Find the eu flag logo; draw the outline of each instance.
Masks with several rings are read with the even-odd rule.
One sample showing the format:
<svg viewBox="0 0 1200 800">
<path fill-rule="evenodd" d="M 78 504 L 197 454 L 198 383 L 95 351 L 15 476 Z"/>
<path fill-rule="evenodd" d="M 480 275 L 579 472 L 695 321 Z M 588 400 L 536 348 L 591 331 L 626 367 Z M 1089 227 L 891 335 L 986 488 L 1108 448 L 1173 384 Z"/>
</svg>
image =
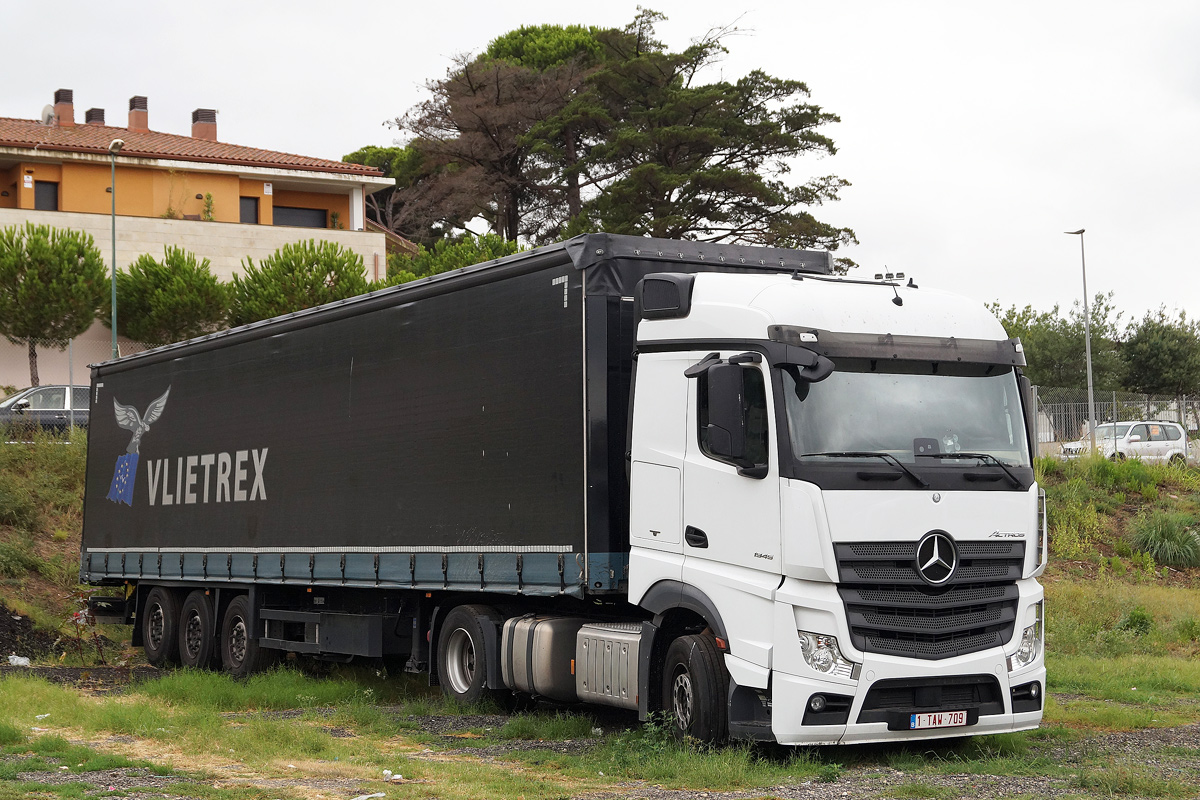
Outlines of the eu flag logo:
<svg viewBox="0 0 1200 800">
<path fill-rule="evenodd" d="M 139 457 L 138 453 L 128 453 L 118 457 L 107 499 L 113 502 L 121 502 L 131 506 L 132 502 L 138 462 Z"/>
</svg>

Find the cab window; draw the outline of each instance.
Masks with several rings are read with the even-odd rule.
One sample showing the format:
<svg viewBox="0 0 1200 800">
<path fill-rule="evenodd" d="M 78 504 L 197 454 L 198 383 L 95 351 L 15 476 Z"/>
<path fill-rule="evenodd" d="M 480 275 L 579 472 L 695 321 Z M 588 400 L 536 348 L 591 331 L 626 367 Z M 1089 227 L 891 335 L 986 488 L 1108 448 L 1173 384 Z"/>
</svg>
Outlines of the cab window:
<svg viewBox="0 0 1200 800">
<path fill-rule="evenodd" d="M 769 430 L 765 381 L 762 373 L 758 368 L 742 367 L 742 412 L 746 433 L 746 460 L 758 465 L 767 464 L 769 455 Z M 725 461 L 712 452 L 708 439 L 709 409 L 709 388 L 708 375 L 704 374 L 698 380 L 698 438 L 701 449 L 708 457 Z"/>
</svg>

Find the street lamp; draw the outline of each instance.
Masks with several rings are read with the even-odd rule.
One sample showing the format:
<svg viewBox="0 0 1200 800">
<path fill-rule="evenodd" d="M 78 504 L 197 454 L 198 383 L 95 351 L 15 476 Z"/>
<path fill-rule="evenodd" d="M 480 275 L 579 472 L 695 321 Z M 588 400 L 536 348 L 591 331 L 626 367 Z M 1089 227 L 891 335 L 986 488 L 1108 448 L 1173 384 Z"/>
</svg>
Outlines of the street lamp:
<svg viewBox="0 0 1200 800">
<path fill-rule="evenodd" d="M 1084 237 L 1085 229 L 1063 233 L 1069 235 L 1078 235 L 1080 238 L 1083 287 L 1084 317 L 1085 323 L 1085 343 L 1086 371 L 1089 413 L 1090 438 L 1092 453 L 1096 453 L 1096 421 L 1093 389 L 1092 366 L 1090 339 L 1090 318 L 1086 280 L 1086 262 L 1084 244 Z"/>
<path fill-rule="evenodd" d="M 123 139 L 114 139 L 108 147 L 111 163 L 111 178 L 110 189 L 112 196 L 111 212 L 112 230 L 111 292 L 111 315 L 112 345 L 111 358 L 116 359 L 119 355 L 117 340 L 117 291 L 116 234 L 115 191 L 115 161 L 117 153 L 124 147 Z"/>
</svg>

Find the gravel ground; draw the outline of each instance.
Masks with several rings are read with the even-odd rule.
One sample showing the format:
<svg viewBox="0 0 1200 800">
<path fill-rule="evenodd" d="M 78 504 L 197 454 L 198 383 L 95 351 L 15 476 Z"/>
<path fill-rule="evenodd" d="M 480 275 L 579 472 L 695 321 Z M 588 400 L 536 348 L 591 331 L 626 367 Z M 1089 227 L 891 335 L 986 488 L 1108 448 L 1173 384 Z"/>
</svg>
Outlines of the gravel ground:
<svg viewBox="0 0 1200 800">
<path fill-rule="evenodd" d="M 940 790 L 950 797 L 986 800 L 1024 796 L 1051 798 L 1088 794 L 1062 778 L 923 773 L 916 776 L 874 764 L 844 769 L 834 782 L 813 780 L 743 791 L 709 792 L 670 789 L 641 781 L 614 783 L 609 791 L 578 796 L 590 800 L 633 798 L 641 800 L 754 800 L 761 797 L 782 800 L 842 800 L 846 798 L 886 798 L 890 796 L 924 796 L 921 792 Z M 1053 745 L 1048 754 L 1055 762 L 1068 766 L 1107 757 L 1115 764 L 1128 764 L 1152 775 L 1198 787 L 1194 797 L 1200 798 L 1200 723 L 1178 727 L 1096 734 L 1080 740 Z M 382 711 L 439 738 L 441 747 L 407 755 L 419 760 L 475 759 L 502 768 L 519 765 L 507 757 L 522 751 L 545 750 L 561 753 L 581 753 L 600 745 L 602 735 L 568 740 L 546 741 L 515 740 L 471 746 L 470 738 L 459 735 L 470 730 L 497 731 L 510 720 L 507 715 L 404 715 L 399 707 L 380 707 Z M 171 798 L 170 786 L 186 778 L 157 776 L 137 768 L 81 773 L 66 770 L 20 774 L 19 780 L 56 784 L 84 782 L 96 788 L 88 794 L 119 790 L 129 798 Z M 148 668 L 34 668 L 0 668 L 0 675 L 14 671 L 39 674 L 50 680 L 78 685 L 90 691 L 106 692 L 118 690 L 133 680 L 153 677 L 158 671 Z M 350 798 L 367 791 L 358 780 L 299 777 L 249 780 L 238 777 L 218 780 L 220 787 L 251 786 L 267 789 L 293 788 L 330 797 Z M 305 715 L 325 718 L 334 715 L 336 709 L 319 709 L 224 713 L 226 719 L 272 718 L 292 719 Z M 633 723 L 630 714 L 598 715 L 602 734 L 624 729 Z M 356 736 L 350 729 L 327 725 L 320 729 L 336 739 Z M 131 737 L 113 736 L 106 744 L 133 743 Z"/>
</svg>

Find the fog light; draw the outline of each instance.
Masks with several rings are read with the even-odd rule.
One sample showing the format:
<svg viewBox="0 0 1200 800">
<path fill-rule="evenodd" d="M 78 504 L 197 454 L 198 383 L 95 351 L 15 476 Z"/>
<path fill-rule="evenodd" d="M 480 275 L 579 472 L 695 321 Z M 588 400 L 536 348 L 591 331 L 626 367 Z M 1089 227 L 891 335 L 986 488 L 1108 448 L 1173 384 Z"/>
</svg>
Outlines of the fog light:
<svg viewBox="0 0 1200 800">
<path fill-rule="evenodd" d="M 809 703 L 809 708 L 815 713 L 820 713 L 826 708 L 827 702 L 825 697 L 819 693 L 811 697 Z"/>
<path fill-rule="evenodd" d="M 1032 699 L 1037 699 L 1040 695 L 1040 683 L 1035 682 L 1030 685 L 1030 695 Z"/>
</svg>

